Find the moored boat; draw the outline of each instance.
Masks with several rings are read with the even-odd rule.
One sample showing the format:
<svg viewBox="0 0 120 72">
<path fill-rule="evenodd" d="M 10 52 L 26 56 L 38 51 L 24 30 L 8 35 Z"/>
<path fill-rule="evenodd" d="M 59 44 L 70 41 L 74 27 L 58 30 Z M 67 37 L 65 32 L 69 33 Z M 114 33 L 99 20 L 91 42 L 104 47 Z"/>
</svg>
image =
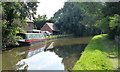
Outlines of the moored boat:
<svg viewBox="0 0 120 72">
<path fill-rule="evenodd" d="M 17 36 L 21 36 L 22 38 L 23 39 L 19 39 L 18 42 L 20 45 L 30 45 L 34 43 L 46 40 L 45 36 L 43 35 L 45 34 L 39 33 L 18 33 Z"/>
</svg>

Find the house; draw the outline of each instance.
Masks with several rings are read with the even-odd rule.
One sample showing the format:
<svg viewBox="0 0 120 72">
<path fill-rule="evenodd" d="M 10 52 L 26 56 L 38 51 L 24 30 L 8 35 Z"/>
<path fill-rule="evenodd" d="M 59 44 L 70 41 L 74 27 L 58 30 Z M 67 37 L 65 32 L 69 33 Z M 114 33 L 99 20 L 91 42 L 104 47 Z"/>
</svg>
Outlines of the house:
<svg viewBox="0 0 120 72">
<path fill-rule="evenodd" d="M 28 25 L 24 27 L 23 26 L 23 30 L 27 32 L 27 31 L 32 30 L 34 29 L 34 25 L 33 21 L 29 20 L 27 20 Z"/>
<path fill-rule="evenodd" d="M 55 34 L 59 34 L 59 30 L 58 29 L 55 25 L 54 23 L 45 23 L 41 29 L 41 31 L 47 31 L 53 34 L 54 35 Z"/>
<path fill-rule="evenodd" d="M 21 32 L 26 32 L 30 30 L 33 30 L 34 28 L 34 24 L 32 20 L 28 20 L 26 21 L 28 25 L 23 27 L 17 31 Z M 16 19 L 14 19 L 13 23 L 18 24 L 20 25 L 18 26 L 23 26 L 23 23 L 20 21 Z"/>
</svg>

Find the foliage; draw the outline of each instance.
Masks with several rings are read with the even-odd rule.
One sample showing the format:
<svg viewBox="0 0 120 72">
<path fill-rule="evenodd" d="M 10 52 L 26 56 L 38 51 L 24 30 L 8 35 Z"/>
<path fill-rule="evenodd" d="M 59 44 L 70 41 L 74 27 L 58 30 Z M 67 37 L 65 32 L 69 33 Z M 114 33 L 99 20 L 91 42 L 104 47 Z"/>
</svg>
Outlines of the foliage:
<svg viewBox="0 0 120 72">
<path fill-rule="evenodd" d="M 98 21 L 103 18 L 103 14 L 102 14 L 101 10 L 103 7 L 103 3 L 99 2 L 76 2 L 73 4 L 79 5 L 79 8 L 82 9 L 82 10 L 84 14 L 84 18 L 79 22 L 84 25 L 86 29 L 86 33 L 87 35 L 91 35 L 100 34 L 101 33 L 101 29 L 100 28 L 96 26 L 96 21 Z"/>
<path fill-rule="evenodd" d="M 72 3 L 65 3 L 64 7 L 56 12 L 54 15 L 54 19 L 56 19 L 55 23 L 59 29 L 63 32 L 67 33 L 68 34 L 74 34 L 76 36 L 86 36 L 91 35 L 98 34 L 102 31 L 100 29 L 95 26 L 96 20 L 100 19 L 103 16 L 99 14 L 101 14 L 101 11 L 98 11 L 102 8 L 102 4 L 100 3 L 91 3 L 93 2 L 87 3 L 88 2 L 84 3 L 80 3 L 74 2 Z"/>
<path fill-rule="evenodd" d="M 96 21 L 96 25 L 95 26 L 101 29 L 102 33 L 108 33 L 110 29 L 109 28 L 109 18 L 103 18 L 100 20 Z"/>
<path fill-rule="evenodd" d="M 120 15 L 120 9 L 119 11 L 120 7 L 120 1 L 118 2 L 107 2 L 105 3 L 103 8 L 101 10 L 105 17 L 109 16 L 107 17 L 111 16 L 115 16 L 113 15 L 116 14 Z"/>
<path fill-rule="evenodd" d="M 34 17 L 34 14 L 36 14 L 36 10 L 37 4 L 34 2 L 27 2 L 29 3 L 21 2 L 17 3 L 19 2 L 4 2 L 2 3 L 3 11 L 3 15 L 2 19 L 6 19 L 8 21 L 12 22 L 14 18 L 17 19 L 18 19 L 18 18 L 22 20 L 22 19 L 26 19 L 26 17 L 32 19 L 30 18 Z"/>
<path fill-rule="evenodd" d="M 94 30 L 96 30 L 94 31 L 98 30 L 95 34 L 100 32 L 99 29 L 101 30 L 101 33 L 105 33 L 109 34 L 110 37 L 113 38 L 117 35 L 118 36 L 120 31 L 119 28 L 120 30 L 119 26 L 119 20 L 117 17 L 117 21 L 118 23 L 115 23 L 115 21 L 116 19 L 111 20 L 110 18 L 114 18 L 115 16 L 115 14 L 119 14 L 118 15 L 120 14 L 119 8 L 120 6 L 120 2 L 107 2 L 103 3 L 99 2 L 93 2 L 87 3 L 89 2 L 85 2 L 81 3 L 75 3 L 75 4 L 79 5 L 79 6 L 83 11 L 85 15 L 83 16 L 85 16 L 81 22 L 81 23 L 87 27 L 89 27 Z M 116 15 L 118 18 L 119 16 Z"/>
<path fill-rule="evenodd" d="M 94 26 L 94 25 L 96 21 L 97 20 L 101 19 L 103 16 L 102 11 L 101 13 L 102 6 L 103 8 L 103 3 L 99 2 L 77 2 L 73 3 L 80 6 L 78 7 L 83 10 L 82 11 L 84 12 L 84 17 L 82 21 L 80 22 L 86 26 L 90 26 L 88 27 L 93 26 Z"/>
<path fill-rule="evenodd" d="M 39 28 L 43 28 L 42 27 L 46 22 L 47 18 L 46 15 L 40 16 L 39 14 L 37 19 L 36 17 L 34 20 L 33 20 L 35 25 L 39 31 L 41 29 Z"/>
<path fill-rule="evenodd" d="M 115 39 L 113 38 L 117 35 L 118 36 L 120 36 L 119 33 L 120 35 L 120 30 L 119 23 L 120 19 L 119 18 L 120 12 L 119 7 L 120 9 L 120 2 L 106 2 L 104 5 L 104 6 L 101 10 L 104 16 L 104 18 L 108 19 L 108 23 L 106 23 L 107 25 L 108 26 L 103 28 L 108 28 L 109 26 L 109 30 L 105 33 L 108 33 L 111 39 Z M 107 10 L 107 11 L 106 12 L 106 10 Z"/>
<path fill-rule="evenodd" d="M 65 3 L 64 7 L 56 12 L 54 15 L 54 19 L 56 20 L 55 23 L 61 31 L 69 34 L 70 33 L 71 33 L 77 36 L 94 35 L 96 34 L 105 33 L 109 34 L 110 37 L 113 38 L 117 35 L 117 37 L 120 33 L 119 28 L 120 30 L 119 26 L 119 19 L 117 15 L 119 15 L 120 14 L 119 10 L 120 4 L 120 2 L 104 2 L 106 3 L 100 2 L 73 2 L 71 3 Z M 111 18 L 116 18 L 112 20 L 111 19 Z M 117 21 L 118 23 L 114 23 Z M 116 15 L 117 17 L 113 16 Z"/>
<path fill-rule="evenodd" d="M 114 39 L 115 36 L 120 36 L 119 33 L 120 35 L 120 29 L 119 25 L 120 17 L 119 19 L 120 15 L 119 17 L 120 13 L 119 9 L 120 5 L 120 2 L 107 2 L 103 4 L 103 9 L 102 7 L 101 11 L 104 17 L 101 19 L 96 21 L 96 26 L 98 26 L 102 31 L 103 32 L 109 34 L 109 37 L 112 39 Z"/>
<path fill-rule="evenodd" d="M 11 24 L 15 26 L 10 26 L 12 27 L 8 29 L 7 25 L 7 21 L 5 20 L 3 20 L 2 25 L 2 37 L 3 35 L 2 41 L 3 45 L 1 46 L 5 47 L 10 44 L 13 45 L 16 43 L 16 32 L 15 32 L 17 28 L 17 25 L 13 23 Z"/>
<path fill-rule="evenodd" d="M 117 25 L 119 27 L 120 27 L 120 16 L 118 15 L 114 15 L 114 17 L 110 17 L 111 21 L 110 19 L 110 25 L 109 23 L 110 29 L 115 29 Z M 119 29 L 120 29 L 120 28 L 117 28 Z"/>
<path fill-rule="evenodd" d="M 46 15 L 41 15 L 43 16 L 38 15 L 38 17 L 33 20 L 35 25 L 38 30 L 40 30 L 46 22 L 54 23 L 53 22 L 55 21 L 51 18 L 52 19 L 47 19 Z"/>
<path fill-rule="evenodd" d="M 55 23 L 58 28 L 63 32 L 69 34 L 73 34 L 78 36 L 82 36 L 83 34 L 81 33 L 83 33 L 85 29 L 83 25 L 81 24 L 80 23 L 80 19 L 81 21 L 83 17 L 82 13 L 83 14 L 81 10 L 78 6 L 73 4 L 74 3 L 65 3 L 64 8 L 60 9 L 59 11 L 54 14 L 54 19 L 56 19 Z"/>
<path fill-rule="evenodd" d="M 27 2 L 29 3 L 23 2 L 18 2 L 20 3 L 16 2 L 2 2 L 2 11 L 3 9 L 2 14 L 2 21 L 3 19 L 2 28 L 3 30 L 2 31 L 3 39 L 2 37 L 3 47 L 5 47 L 11 45 L 15 45 L 16 41 L 16 31 L 20 30 L 24 25 L 25 27 L 26 22 L 26 18 L 30 18 L 30 19 L 35 16 L 33 15 L 36 14 L 36 10 L 37 4 L 36 2 Z"/>
<path fill-rule="evenodd" d="M 85 50 L 82 54 L 81 58 L 78 60 L 73 69 L 74 70 L 113 70 L 114 67 L 113 67 L 112 63 L 114 64 L 113 60 L 112 62 L 113 59 L 112 60 L 111 55 L 115 57 L 118 56 L 118 46 L 113 43 L 113 41 L 111 44 L 111 40 L 108 40 L 108 38 L 106 34 L 104 34 L 100 35 L 94 36 L 90 42 L 85 49 Z M 115 69 L 117 69 L 116 67 Z"/>
<path fill-rule="evenodd" d="M 113 17 L 110 17 L 110 21 L 109 24 L 110 30 L 109 35 L 112 37 L 110 38 L 114 38 L 116 36 L 120 36 L 120 15 L 115 14 Z"/>
</svg>

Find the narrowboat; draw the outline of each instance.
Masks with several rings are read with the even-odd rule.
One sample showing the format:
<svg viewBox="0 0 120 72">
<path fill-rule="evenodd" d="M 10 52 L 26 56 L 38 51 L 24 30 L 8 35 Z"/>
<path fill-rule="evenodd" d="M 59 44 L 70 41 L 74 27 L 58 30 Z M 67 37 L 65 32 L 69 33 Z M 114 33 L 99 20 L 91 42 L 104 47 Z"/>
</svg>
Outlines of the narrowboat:
<svg viewBox="0 0 120 72">
<path fill-rule="evenodd" d="M 21 37 L 23 38 L 18 40 L 19 45 L 30 45 L 37 42 L 44 41 L 47 39 L 45 38 L 44 34 L 40 33 L 19 33 L 16 35 Z"/>
</svg>

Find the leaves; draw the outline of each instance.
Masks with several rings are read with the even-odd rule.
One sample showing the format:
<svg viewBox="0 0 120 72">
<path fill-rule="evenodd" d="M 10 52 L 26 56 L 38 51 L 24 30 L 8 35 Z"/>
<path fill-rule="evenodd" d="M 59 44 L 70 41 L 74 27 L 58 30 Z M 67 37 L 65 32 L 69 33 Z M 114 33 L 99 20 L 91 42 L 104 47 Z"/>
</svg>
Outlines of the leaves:
<svg viewBox="0 0 120 72">
<path fill-rule="evenodd" d="M 33 18 L 35 13 L 36 13 L 37 3 L 38 2 L 27 2 L 29 3 L 23 2 L 2 2 L 2 10 L 3 8 L 2 15 L 2 21 L 3 19 L 2 27 L 3 31 L 2 29 L 3 40 L 2 38 L 3 43 L 3 47 L 5 47 L 11 45 L 15 45 L 16 41 L 17 41 L 16 37 L 16 33 L 21 30 L 21 28 L 25 26 L 26 24 L 26 18 L 30 18 L 29 19 Z"/>
<path fill-rule="evenodd" d="M 83 35 L 80 33 L 78 33 L 78 31 L 82 32 L 84 30 L 84 26 L 80 24 L 80 19 L 81 21 L 83 17 L 82 13 L 83 14 L 81 10 L 78 6 L 73 4 L 74 3 L 68 3 L 70 2 L 66 3 L 65 2 L 64 8 L 63 8 L 59 10 L 57 10 L 59 11 L 55 13 L 53 18 L 56 20 L 55 23 L 58 28 L 64 33 L 72 34 L 77 35 Z"/>
<path fill-rule="evenodd" d="M 113 16 L 115 17 L 110 17 L 111 21 L 110 19 L 110 24 L 109 25 L 111 29 L 115 28 L 116 26 L 120 26 L 120 16 L 116 14 L 116 15 Z"/>
<path fill-rule="evenodd" d="M 47 19 L 46 15 L 41 15 L 43 16 L 38 15 L 38 16 L 39 17 L 34 19 L 34 24 L 36 25 L 37 29 L 41 30 L 39 29 L 42 28 L 42 26 L 46 23 Z"/>
</svg>

